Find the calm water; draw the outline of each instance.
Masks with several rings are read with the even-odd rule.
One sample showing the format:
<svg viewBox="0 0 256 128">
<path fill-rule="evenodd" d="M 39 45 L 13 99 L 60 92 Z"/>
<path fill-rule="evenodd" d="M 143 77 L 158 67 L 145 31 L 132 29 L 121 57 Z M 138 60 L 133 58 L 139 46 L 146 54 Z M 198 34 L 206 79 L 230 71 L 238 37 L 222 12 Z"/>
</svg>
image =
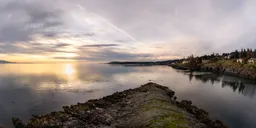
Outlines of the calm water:
<svg viewBox="0 0 256 128">
<path fill-rule="evenodd" d="M 78 102 L 84 102 L 90 99 L 99 98 L 117 91 L 121 91 L 130 88 L 134 88 L 151 81 L 164 85 L 175 91 L 179 100 L 184 99 L 192 100 L 194 104 L 210 112 L 211 117 L 215 119 L 219 119 L 223 121 L 231 127 L 236 128 L 256 128 L 256 95 L 255 97 L 256 86 L 255 82 L 248 80 L 225 75 L 221 76 L 209 73 L 202 73 L 198 72 L 192 73 L 176 70 L 169 67 L 162 66 L 150 67 L 131 67 L 117 66 L 102 64 L 76 63 L 70 63 L 64 64 L 12 64 L 0 65 L 0 123 L 7 127 L 12 127 L 11 117 L 18 117 L 26 121 L 30 118 L 32 114 L 44 114 L 53 111 L 61 110 L 62 106 L 66 105 L 75 104 Z"/>
</svg>

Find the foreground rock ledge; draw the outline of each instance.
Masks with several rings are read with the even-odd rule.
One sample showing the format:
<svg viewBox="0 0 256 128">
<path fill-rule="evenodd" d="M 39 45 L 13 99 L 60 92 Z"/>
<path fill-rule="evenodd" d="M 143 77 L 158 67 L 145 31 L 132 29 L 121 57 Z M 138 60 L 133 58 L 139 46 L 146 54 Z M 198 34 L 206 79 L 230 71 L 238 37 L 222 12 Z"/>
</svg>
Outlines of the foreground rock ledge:
<svg viewBox="0 0 256 128">
<path fill-rule="evenodd" d="M 228 128 L 220 121 L 213 121 L 208 118 L 208 113 L 203 110 L 193 106 L 191 101 L 183 101 L 179 102 L 175 101 L 176 97 L 174 96 L 175 92 L 171 90 L 166 87 L 153 83 L 149 83 L 135 89 L 131 89 L 121 92 L 117 92 L 112 95 L 96 100 L 90 100 L 85 103 L 79 103 L 76 105 L 67 106 L 63 107 L 64 111 L 57 112 L 53 112 L 46 115 L 40 116 L 35 116 L 25 125 L 21 120 L 17 118 L 13 118 L 13 123 L 16 128 L 43 128 L 47 127 L 62 128 L 137 128 L 141 127 L 154 128 L 161 128 L 159 127 L 169 128 Z"/>
</svg>

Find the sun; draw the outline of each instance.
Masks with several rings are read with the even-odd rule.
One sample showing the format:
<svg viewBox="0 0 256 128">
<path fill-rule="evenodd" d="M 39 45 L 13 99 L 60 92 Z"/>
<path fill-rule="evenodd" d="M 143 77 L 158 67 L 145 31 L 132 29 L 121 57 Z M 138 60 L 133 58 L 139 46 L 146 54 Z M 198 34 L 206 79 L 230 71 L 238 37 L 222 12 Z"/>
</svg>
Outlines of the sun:
<svg viewBox="0 0 256 128">
<path fill-rule="evenodd" d="M 75 71 L 72 65 L 70 64 L 66 64 L 65 67 L 65 74 L 69 76 L 72 76 L 70 75 L 74 74 Z"/>
</svg>

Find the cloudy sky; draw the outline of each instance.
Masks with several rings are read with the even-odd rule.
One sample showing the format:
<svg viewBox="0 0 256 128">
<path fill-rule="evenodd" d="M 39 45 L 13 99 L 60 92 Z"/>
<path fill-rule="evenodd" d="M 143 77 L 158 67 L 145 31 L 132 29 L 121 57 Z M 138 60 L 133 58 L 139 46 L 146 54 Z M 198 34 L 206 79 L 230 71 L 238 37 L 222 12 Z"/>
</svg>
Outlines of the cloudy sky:
<svg viewBox="0 0 256 128">
<path fill-rule="evenodd" d="M 228 52 L 235 49 L 248 48 L 256 48 L 256 0 L 71 0 L 0 0 L 0 59 L 19 62 L 55 61 L 66 60 L 93 61 L 134 60 L 163 60 L 183 57 L 192 54 L 198 55 L 207 54 L 214 52 Z"/>
</svg>

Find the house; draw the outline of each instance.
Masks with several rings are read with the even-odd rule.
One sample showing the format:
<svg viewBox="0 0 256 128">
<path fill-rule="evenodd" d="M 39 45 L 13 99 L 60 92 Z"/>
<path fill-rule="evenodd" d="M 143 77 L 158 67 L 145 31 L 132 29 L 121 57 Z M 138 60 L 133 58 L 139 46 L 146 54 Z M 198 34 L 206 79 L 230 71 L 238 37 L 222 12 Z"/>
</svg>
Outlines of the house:
<svg viewBox="0 0 256 128">
<path fill-rule="evenodd" d="M 202 63 L 209 63 L 211 61 L 209 60 L 202 60 Z"/>
<path fill-rule="evenodd" d="M 231 57 L 231 55 L 225 55 L 224 58 L 226 59 L 230 59 Z"/>
<path fill-rule="evenodd" d="M 183 60 L 182 64 L 186 64 L 190 62 L 191 61 L 185 60 Z"/>
<path fill-rule="evenodd" d="M 243 59 L 239 58 L 241 59 L 237 59 L 237 63 L 243 63 Z"/>
<path fill-rule="evenodd" d="M 248 60 L 248 64 L 249 63 L 255 64 L 256 62 L 256 58 L 252 58 Z"/>
</svg>

